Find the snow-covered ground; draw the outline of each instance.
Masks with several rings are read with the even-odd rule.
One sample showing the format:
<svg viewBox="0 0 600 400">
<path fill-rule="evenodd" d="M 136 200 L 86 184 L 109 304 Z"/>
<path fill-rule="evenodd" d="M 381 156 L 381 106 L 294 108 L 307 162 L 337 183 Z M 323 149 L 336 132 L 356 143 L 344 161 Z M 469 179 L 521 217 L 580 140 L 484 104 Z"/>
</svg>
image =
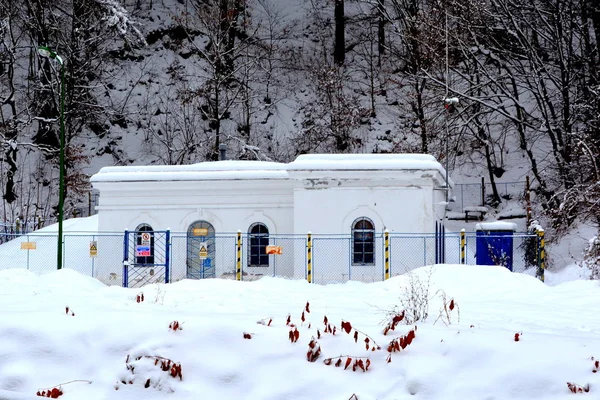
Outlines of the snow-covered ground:
<svg viewBox="0 0 600 400">
<path fill-rule="evenodd" d="M 148 286 L 141 289 L 111 287 L 67 269 L 39 276 L 23 269 L 0 270 L 0 399 L 34 399 L 36 392 L 51 389 L 67 381 L 82 380 L 61 386 L 61 399 L 291 399 L 371 400 L 428 399 L 571 399 L 567 382 L 591 386 L 585 398 L 599 398 L 600 374 L 593 373 L 594 357 L 600 357 L 600 320 L 596 308 L 600 301 L 598 282 L 581 280 L 548 286 L 529 276 L 512 273 L 501 267 L 443 265 L 415 270 L 423 283 L 431 272 L 429 319 L 417 323 L 416 338 L 387 364 L 387 344 L 415 327 L 401 324 L 384 337 L 385 311 L 397 306 L 410 280 L 406 275 L 376 284 L 351 283 L 325 286 L 272 278 L 251 282 L 221 280 L 181 281 L 173 284 Z M 456 301 L 449 325 L 437 319 L 442 303 L 442 292 Z M 342 369 L 347 357 L 370 357 L 369 371 Z M 161 370 L 153 361 L 169 359 L 181 366 L 181 379 Z M 308 343 L 321 332 L 319 343 L 322 353 L 314 363 L 307 361 Z M 293 344 L 289 339 L 288 313 L 299 332 L 299 340 Z M 383 348 L 373 352 L 365 349 L 366 333 Z M 336 330 L 336 334 L 324 334 L 324 316 Z M 341 330 L 342 320 L 352 323 L 350 335 Z M 168 327 L 176 319 L 184 329 L 175 331 Z M 307 302 L 311 304 L 304 323 L 300 319 Z M 342 367 L 333 366 L 340 355 L 344 355 Z M 354 328 L 359 329 L 358 344 L 354 340 Z M 257 323 L 272 319 L 270 326 Z M 332 366 L 322 360 L 333 357 Z"/>
</svg>

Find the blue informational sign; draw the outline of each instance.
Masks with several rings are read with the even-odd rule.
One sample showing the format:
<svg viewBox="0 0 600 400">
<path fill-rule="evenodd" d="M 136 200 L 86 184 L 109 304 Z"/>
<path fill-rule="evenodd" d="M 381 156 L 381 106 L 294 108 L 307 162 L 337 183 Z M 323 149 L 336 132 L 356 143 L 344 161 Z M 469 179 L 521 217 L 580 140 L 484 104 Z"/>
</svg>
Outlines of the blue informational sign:
<svg viewBox="0 0 600 400">
<path fill-rule="evenodd" d="M 202 260 L 203 262 L 203 267 L 206 268 L 210 268 L 211 266 L 211 258 L 206 258 Z"/>
<path fill-rule="evenodd" d="M 138 257 L 144 257 L 151 256 L 151 246 L 147 245 L 136 245 L 135 250 L 135 256 Z"/>
</svg>

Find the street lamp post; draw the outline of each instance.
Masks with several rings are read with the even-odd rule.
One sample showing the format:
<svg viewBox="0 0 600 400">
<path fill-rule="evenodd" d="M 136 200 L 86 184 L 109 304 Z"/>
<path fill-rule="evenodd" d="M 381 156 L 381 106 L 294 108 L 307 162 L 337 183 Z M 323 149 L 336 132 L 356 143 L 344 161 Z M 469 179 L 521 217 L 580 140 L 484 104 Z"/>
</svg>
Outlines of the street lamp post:
<svg viewBox="0 0 600 400">
<path fill-rule="evenodd" d="M 65 91 L 65 75 L 63 59 L 54 51 L 48 47 L 44 46 L 40 46 L 38 49 L 38 53 L 44 57 L 56 60 L 60 64 L 61 76 L 60 109 L 60 138 L 59 142 L 60 147 L 59 164 L 59 192 L 58 215 L 58 232 L 57 255 L 57 269 L 61 269 L 63 262 L 62 242 L 63 230 L 64 193 L 65 183 L 64 175 L 65 169 L 65 136 L 64 113 Z"/>
</svg>

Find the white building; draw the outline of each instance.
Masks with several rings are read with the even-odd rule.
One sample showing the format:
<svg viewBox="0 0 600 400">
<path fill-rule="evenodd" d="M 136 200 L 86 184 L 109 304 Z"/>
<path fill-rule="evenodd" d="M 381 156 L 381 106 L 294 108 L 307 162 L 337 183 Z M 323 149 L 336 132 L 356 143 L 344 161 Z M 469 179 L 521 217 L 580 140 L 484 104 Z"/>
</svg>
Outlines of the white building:
<svg viewBox="0 0 600 400">
<path fill-rule="evenodd" d="M 398 233 L 432 233 L 436 222 L 443 219 L 445 211 L 445 170 L 432 156 L 411 154 L 358 154 L 354 155 L 302 155 L 289 164 L 257 161 L 220 161 L 178 166 L 144 166 L 104 167 L 90 181 L 100 193 L 99 213 L 99 232 L 132 231 L 153 231 L 151 243 L 142 239 L 139 233 L 131 236 L 129 252 L 104 251 L 99 237 L 98 263 L 99 275 L 120 275 L 124 256 L 133 265 L 147 263 L 170 264 L 172 279 L 233 275 L 237 265 L 237 232 L 241 230 L 243 239 L 241 261 L 245 275 L 277 275 L 300 278 L 306 275 L 307 247 L 307 233 L 313 232 L 314 281 L 339 281 L 348 279 L 381 280 L 383 272 L 383 232 Z M 165 252 L 160 250 L 161 232 L 169 230 L 171 235 L 170 260 L 163 260 Z M 151 245 L 152 255 L 147 258 L 135 256 L 134 251 L 145 250 L 142 245 Z M 283 254 L 265 255 L 265 245 L 275 245 L 281 248 Z"/>
</svg>

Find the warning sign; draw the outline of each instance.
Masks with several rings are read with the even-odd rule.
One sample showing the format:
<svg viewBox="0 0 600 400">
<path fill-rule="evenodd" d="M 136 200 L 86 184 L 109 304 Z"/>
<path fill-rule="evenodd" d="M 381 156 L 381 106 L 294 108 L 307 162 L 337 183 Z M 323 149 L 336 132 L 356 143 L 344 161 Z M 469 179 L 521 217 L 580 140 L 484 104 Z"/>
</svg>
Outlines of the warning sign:
<svg viewBox="0 0 600 400">
<path fill-rule="evenodd" d="M 36 242 L 21 242 L 21 249 L 24 250 L 35 250 L 36 248 Z"/>
<path fill-rule="evenodd" d="M 146 246 L 150 245 L 151 237 L 150 233 L 146 232 L 145 232 L 141 234 L 141 244 Z"/>
<path fill-rule="evenodd" d="M 193 236 L 208 236 L 208 228 L 193 228 L 192 232 L 193 234 Z"/>
<path fill-rule="evenodd" d="M 140 245 L 136 245 L 135 252 L 135 256 L 138 257 L 146 257 L 151 256 L 151 250 L 150 246 Z"/>
<path fill-rule="evenodd" d="M 266 254 L 272 254 L 281 255 L 282 253 L 282 247 L 280 246 L 279 246 L 270 245 L 266 246 Z"/>
<path fill-rule="evenodd" d="M 90 242 L 89 251 L 90 257 L 97 257 L 97 243 L 96 241 L 92 241 Z"/>
<path fill-rule="evenodd" d="M 206 242 L 201 242 L 199 248 L 199 258 L 202 259 L 206 259 L 208 256 L 208 247 Z"/>
</svg>

